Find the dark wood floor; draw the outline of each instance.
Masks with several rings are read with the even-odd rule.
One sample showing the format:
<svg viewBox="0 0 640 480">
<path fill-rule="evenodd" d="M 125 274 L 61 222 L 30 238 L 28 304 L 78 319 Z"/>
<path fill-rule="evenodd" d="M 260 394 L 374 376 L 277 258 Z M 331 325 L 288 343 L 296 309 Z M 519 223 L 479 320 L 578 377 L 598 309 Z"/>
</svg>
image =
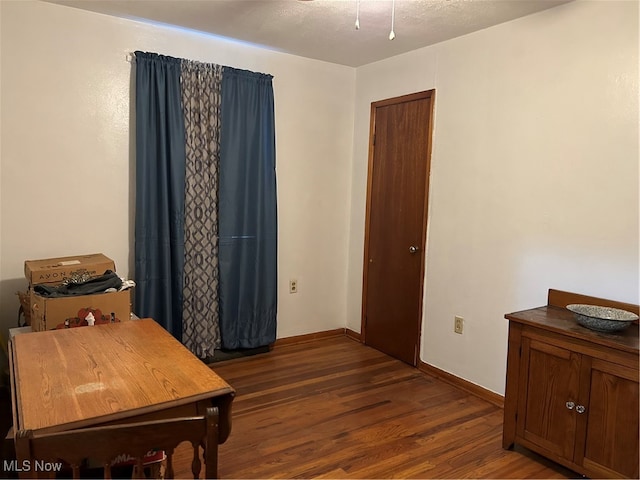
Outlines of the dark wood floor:
<svg viewBox="0 0 640 480">
<path fill-rule="evenodd" d="M 346 337 L 337 337 L 298 345 L 276 347 L 272 352 L 213 365 L 214 369 L 238 391 L 233 408 L 233 426 L 230 438 L 220 447 L 219 473 L 222 478 L 571 478 L 575 474 L 522 448 L 507 452 L 501 448 L 502 420 L 503 411 L 495 406 Z M 189 477 L 190 467 L 187 445 L 177 455 L 176 476 L 183 478 Z"/>
</svg>

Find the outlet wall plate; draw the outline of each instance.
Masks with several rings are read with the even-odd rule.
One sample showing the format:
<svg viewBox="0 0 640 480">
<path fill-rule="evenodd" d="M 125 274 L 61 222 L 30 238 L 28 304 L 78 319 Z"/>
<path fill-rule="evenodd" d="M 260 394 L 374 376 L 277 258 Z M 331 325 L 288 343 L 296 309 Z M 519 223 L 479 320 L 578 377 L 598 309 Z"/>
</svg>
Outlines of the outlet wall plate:
<svg viewBox="0 0 640 480">
<path fill-rule="evenodd" d="M 463 317 L 459 316 L 455 316 L 454 319 L 454 332 L 458 334 L 462 334 L 463 332 L 464 321 Z"/>
</svg>

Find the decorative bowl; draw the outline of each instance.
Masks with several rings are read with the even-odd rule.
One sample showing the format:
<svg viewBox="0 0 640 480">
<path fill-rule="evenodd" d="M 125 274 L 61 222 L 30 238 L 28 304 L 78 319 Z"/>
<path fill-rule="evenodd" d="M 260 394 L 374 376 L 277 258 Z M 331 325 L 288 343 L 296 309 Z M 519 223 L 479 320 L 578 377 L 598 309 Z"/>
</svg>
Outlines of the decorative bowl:
<svg viewBox="0 0 640 480">
<path fill-rule="evenodd" d="M 590 329 L 601 332 L 613 332 L 622 330 L 626 328 L 632 323 L 639 318 L 636 314 L 625 310 L 609 307 L 581 304 L 572 304 L 565 306 L 569 311 L 573 312 L 577 320 L 578 324 Z"/>
</svg>

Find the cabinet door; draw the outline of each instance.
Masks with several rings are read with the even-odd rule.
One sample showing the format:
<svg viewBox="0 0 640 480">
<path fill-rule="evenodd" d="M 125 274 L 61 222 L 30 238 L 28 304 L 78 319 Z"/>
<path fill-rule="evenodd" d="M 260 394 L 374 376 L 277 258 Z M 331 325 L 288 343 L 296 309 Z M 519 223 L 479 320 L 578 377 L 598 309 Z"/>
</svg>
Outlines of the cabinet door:
<svg viewBox="0 0 640 480">
<path fill-rule="evenodd" d="M 540 447 L 549 453 L 569 460 L 573 459 L 575 441 L 576 415 L 570 402 L 577 403 L 580 362 L 580 355 L 563 348 L 527 338 L 523 338 L 521 381 L 519 392 L 517 430 L 519 436 Z"/>
<path fill-rule="evenodd" d="M 585 409 L 581 420 L 586 420 L 580 429 L 584 431 L 584 448 L 581 444 L 576 449 L 577 456 L 576 463 L 580 463 L 591 472 L 600 477 L 618 477 L 639 478 L 639 387 L 638 370 L 597 359 L 585 357 L 583 361 L 583 377 L 581 390 L 586 391 L 586 395 L 581 395 L 581 399 L 587 396 L 584 402 Z"/>
</svg>

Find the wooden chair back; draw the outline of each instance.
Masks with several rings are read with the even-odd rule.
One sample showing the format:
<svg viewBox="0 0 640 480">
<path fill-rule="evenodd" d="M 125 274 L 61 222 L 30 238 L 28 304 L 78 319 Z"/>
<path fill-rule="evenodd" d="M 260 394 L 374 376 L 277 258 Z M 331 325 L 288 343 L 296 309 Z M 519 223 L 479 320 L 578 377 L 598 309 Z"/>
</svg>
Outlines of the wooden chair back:
<svg viewBox="0 0 640 480">
<path fill-rule="evenodd" d="M 72 430 L 57 433 L 43 434 L 34 434 L 30 429 L 17 432 L 15 441 L 17 458 L 21 465 L 26 466 L 21 473 L 27 478 L 33 478 L 44 472 L 53 465 L 63 462 L 71 466 L 74 478 L 80 478 L 80 467 L 85 459 L 89 458 L 104 467 L 104 478 L 111 478 L 111 468 L 113 460 L 125 454 L 135 458 L 134 474 L 138 473 L 139 478 L 144 478 L 143 469 L 143 457 L 151 450 L 163 450 L 166 455 L 166 463 L 165 478 L 174 478 L 172 456 L 175 449 L 181 442 L 188 441 L 193 447 L 192 473 L 195 479 L 199 478 L 201 467 L 199 448 L 202 444 L 204 449 L 205 471 L 205 478 L 217 478 L 218 424 L 218 408 L 210 407 L 204 416 L 165 419 L 128 424 L 121 424 Z"/>
</svg>

